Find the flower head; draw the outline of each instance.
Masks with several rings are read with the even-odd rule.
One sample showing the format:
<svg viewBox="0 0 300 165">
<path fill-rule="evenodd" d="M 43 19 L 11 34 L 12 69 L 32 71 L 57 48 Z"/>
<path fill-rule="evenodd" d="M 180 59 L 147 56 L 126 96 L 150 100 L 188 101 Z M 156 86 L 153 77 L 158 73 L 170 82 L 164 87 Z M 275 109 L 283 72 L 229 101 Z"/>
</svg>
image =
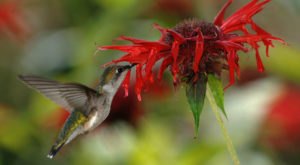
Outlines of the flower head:
<svg viewBox="0 0 300 165">
<path fill-rule="evenodd" d="M 170 29 L 161 27 L 155 23 L 153 27 L 160 31 L 162 36 L 158 41 L 148 41 L 129 37 L 121 36 L 118 40 L 125 40 L 133 43 L 129 45 L 123 45 L 103 46 L 98 48 L 101 50 L 117 50 L 127 53 L 118 59 L 112 61 L 111 63 L 128 62 L 133 64 L 137 64 L 136 69 L 136 81 L 135 90 L 140 100 L 141 90 L 156 78 L 160 80 L 165 70 L 169 68 L 172 74 L 174 84 L 196 82 L 201 75 L 211 74 L 220 75 L 222 70 L 229 70 L 229 83 L 227 87 L 231 86 L 235 81 L 235 76 L 240 74 L 239 67 L 239 58 L 237 53 L 240 51 L 247 52 L 251 49 L 254 49 L 257 63 L 257 69 L 261 72 L 265 70 L 259 52 L 259 42 L 263 43 L 266 48 L 266 55 L 268 56 L 269 46 L 273 47 L 272 41 L 277 40 L 284 43 L 282 39 L 275 37 L 256 24 L 252 19 L 254 15 L 261 11 L 270 0 L 253 0 L 241 8 L 225 19 L 224 16 L 227 8 L 229 7 L 233 0 L 228 0 L 221 10 L 217 15 L 212 23 L 201 21 L 197 19 L 193 19 L 185 20 L 174 27 Z M 152 70 L 155 64 L 161 61 L 160 67 L 157 74 Z M 130 71 L 126 77 L 124 88 L 128 87 Z"/>
</svg>

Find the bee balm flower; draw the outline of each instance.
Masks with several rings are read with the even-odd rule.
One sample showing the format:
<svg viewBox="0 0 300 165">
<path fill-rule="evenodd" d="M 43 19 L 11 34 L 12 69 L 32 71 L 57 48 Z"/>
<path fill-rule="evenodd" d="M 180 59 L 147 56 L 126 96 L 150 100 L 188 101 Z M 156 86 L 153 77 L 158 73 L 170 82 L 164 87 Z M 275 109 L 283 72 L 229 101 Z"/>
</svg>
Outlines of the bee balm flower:
<svg viewBox="0 0 300 165">
<path fill-rule="evenodd" d="M 253 16 L 260 12 L 270 0 L 253 0 L 241 8 L 225 19 L 224 17 L 226 10 L 234 0 L 228 0 L 221 10 L 217 15 L 212 23 L 206 22 L 196 19 L 185 20 L 172 28 L 163 28 L 156 24 L 153 26 L 161 32 L 161 38 L 156 41 L 149 41 L 123 36 L 118 39 L 128 41 L 133 44 L 123 45 L 103 46 L 98 48 L 101 50 L 117 50 L 127 53 L 118 59 L 112 61 L 111 63 L 128 62 L 136 65 L 136 83 L 135 90 L 140 100 L 140 94 L 142 90 L 149 82 L 153 82 L 155 77 L 160 80 L 162 75 L 168 67 L 172 74 L 174 84 L 196 82 L 203 75 L 211 74 L 220 75 L 222 70 L 229 70 L 229 82 L 228 87 L 235 83 L 235 75 L 239 76 L 239 58 L 237 53 L 240 51 L 247 52 L 252 49 L 255 51 L 255 56 L 257 64 L 257 69 L 261 72 L 265 70 L 259 52 L 259 43 L 262 43 L 266 48 L 266 55 L 268 56 L 269 46 L 273 47 L 272 41 L 277 40 L 284 43 L 282 39 L 275 37 L 256 24 L 253 20 Z M 162 62 L 156 76 L 152 69 L 155 64 L 160 61 Z M 124 82 L 124 88 L 128 87 L 130 72 Z"/>
</svg>

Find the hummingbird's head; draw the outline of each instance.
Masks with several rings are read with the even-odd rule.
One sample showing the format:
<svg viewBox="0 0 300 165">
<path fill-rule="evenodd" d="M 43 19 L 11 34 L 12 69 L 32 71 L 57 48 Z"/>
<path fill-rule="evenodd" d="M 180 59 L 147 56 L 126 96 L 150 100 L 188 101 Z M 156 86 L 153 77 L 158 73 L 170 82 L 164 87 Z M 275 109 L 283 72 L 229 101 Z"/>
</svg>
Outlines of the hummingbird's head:
<svg viewBox="0 0 300 165">
<path fill-rule="evenodd" d="M 133 67 L 134 65 L 134 64 L 132 65 L 112 65 L 107 67 L 104 71 L 101 77 L 100 82 L 100 88 L 99 90 L 104 92 L 107 93 L 115 93 L 123 81 L 126 75 L 127 71 Z"/>
</svg>

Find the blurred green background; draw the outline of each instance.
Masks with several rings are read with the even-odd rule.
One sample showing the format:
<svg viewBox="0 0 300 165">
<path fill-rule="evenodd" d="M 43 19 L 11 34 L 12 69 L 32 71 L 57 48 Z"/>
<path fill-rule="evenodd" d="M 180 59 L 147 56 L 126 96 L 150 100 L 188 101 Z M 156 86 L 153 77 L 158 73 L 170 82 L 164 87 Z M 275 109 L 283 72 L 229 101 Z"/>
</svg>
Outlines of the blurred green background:
<svg viewBox="0 0 300 165">
<path fill-rule="evenodd" d="M 143 102 L 138 102 L 132 91 L 128 98 L 123 98 L 124 92 L 120 91 L 114 101 L 111 115 L 104 124 L 90 134 L 82 136 L 62 149 L 54 160 L 48 160 L 46 156 L 62 123 L 68 114 L 56 105 L 39 94 L 21 84 L 15 77 L 19 74 L 34 74 L 66 82 L 75 81 L 94 87 L 102 71 L 101 65 L 121 55 L 119 52 L 97 52 L 97 46 L 112 44 L 114 39 L 121 35 L 125 35 L 150 40 L 159 39 L 159 33 L 151 27 L 154 22 L 166 27 L 172 27 L 185 18 L 196 17 L 211 22 L 225 0 L 77 0 L 53 0 L 49 1 L 31 0 L 1 0 L 0 5 L 0 165 L 35 165 L 66 164 L 79 165 L 83 164 L 94 165 L 98 164 L 109 165 L 150 165 L 173 164 L 178 165 L 226 165 L 232 164 L 226 145 L 216 121 L 207 105 L 201 117 L 199 139 L 194 139 L 194 132 L 193 118 L 186 100 L 184 90 L 174 91 L 170 77 L 166 73 L 164 82 L 143 93 Z M 229 120 L 225 122 L 243 165 L 290 165 L 300 164 L 300 48 L 300 20 L 300 0 L 274 0 L 254 18 L 261 26 L 274 35 L 284 39 L 289 45 L 276 44 L 276 48 L 271 49 L 269 58 L 263 58 L 266 69 L 266 73 L 257 73 L 253 53 L 241 54 L 242 75 L 238 83 L 225 92 L 225 106 Z M 231 13 L 250 0 L 234 1 L 227 14 Z"/>
</svg>

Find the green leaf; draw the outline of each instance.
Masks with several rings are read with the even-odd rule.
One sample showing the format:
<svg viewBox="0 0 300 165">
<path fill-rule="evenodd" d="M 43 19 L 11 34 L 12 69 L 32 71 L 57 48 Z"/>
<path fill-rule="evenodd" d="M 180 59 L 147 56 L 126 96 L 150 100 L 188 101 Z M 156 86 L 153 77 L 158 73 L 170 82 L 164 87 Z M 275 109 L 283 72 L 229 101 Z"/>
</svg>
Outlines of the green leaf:
<svg viewBox="0 0 300 165">
<path fill-rule="evenodd" d="M 227 119 L 227 115 L 225 111 L 224 104 L 224 95 L 223 86 L 221 80 L 214 75 L 210 74 L 208 76 L 208 83 L 211 90 L 214 98 L 217 105 L 222 111 L 222 112 Z"/>
<path fill-rule="evenodd" d="M 186 90 L 186 94 L 191 110 L 193 114 L 195 126 L 195 132 L 196 138 L 198 135 L 199 123 L 200 119 L 200 115 L 202 111 L 203 108 L 206 91 L 207 77 L 205 74 L 201 74 L 196 82 L 195 83 L 192 79 L 188 84 L 187 82 Z"/>
</svg>

